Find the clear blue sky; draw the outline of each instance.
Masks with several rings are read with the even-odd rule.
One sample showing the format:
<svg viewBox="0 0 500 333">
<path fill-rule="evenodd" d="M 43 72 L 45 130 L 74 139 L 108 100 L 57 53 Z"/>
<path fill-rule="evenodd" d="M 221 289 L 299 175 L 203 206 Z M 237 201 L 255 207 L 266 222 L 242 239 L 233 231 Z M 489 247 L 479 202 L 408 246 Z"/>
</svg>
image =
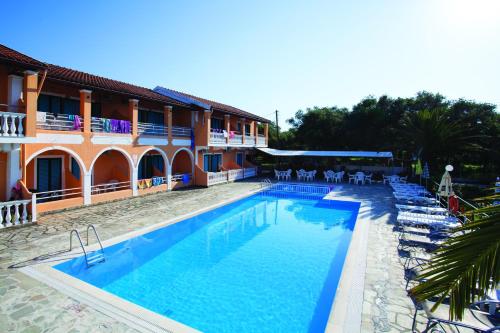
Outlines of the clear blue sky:
<svg viewBox="0 0 500 333">
<path fill-rule="evenodd" d="M 419 90 L 439 92 L 452 99 L 463 97 L 500 105 L 500 1 L 436 0 L 403 1 L 399 0 L 345 1 L 238 1 L 222 0 L 200 1 L 45 1 L 7 1 L 2 4 L 1 43 L 44 61 L 148 87 L 161 85 L 232 105 L 269 118 L 275 109 L 280 110 L 281 125 L 299 109 L 312 106 L 351 106 L 367 95 L 413 96 Z"/>
</svg>

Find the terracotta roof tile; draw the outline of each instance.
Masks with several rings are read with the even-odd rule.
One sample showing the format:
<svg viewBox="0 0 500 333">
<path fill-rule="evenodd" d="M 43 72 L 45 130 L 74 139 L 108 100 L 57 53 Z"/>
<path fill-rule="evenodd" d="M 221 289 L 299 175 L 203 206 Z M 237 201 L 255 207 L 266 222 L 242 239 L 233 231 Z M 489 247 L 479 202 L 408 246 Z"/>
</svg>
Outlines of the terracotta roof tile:
<svg viewBox="0 0 500 333">
<path fill-rule="evenodd" d="M 125 94 L 135 98 L 150 100 L 165 103 L 182 106 L 187 106 L 186 104 L 157 93 L 150 89 L 126 83 L 79 71 L 55 65 L 48 64 L 48 73 L 47 77 L 51 79 L 63 81 L 87 87 L 121 94 Z"/>
<path fill-rule="evenodd" d="M 46 64 L 43 63 L 37 60 L 19 52 L 9 48 L 1 44 L 0 45 L 0 60 L 2 60 L 23 65 L 29 68 L 33 68 L 40 69 L 46 68 Z"/>
</svg>

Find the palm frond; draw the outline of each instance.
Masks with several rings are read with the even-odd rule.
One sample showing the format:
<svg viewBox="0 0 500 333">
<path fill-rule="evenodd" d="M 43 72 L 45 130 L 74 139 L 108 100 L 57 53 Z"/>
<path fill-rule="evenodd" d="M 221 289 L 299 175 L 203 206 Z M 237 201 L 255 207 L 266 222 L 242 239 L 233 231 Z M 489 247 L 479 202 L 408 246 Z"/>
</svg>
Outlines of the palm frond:
<svg viewBox="0 0 500 333">
<path fill-rule="evenodd" d="M 484 207 L 473 212 L 479 219 L 457 229 L 455 235 L 446 241 L 435 253 L 434 257 L 421 276 L 426 281 L 421 283 L 410 291 L 419 302 L 434 297 L 439 297 L 432 310 L 434 310 L 449 296 L 450 314 L 451 319 L 462 319 L 465 310 L 469 305 L 485 295 L 490 290 L 496 287 L 500 280 L 500 256 L 499 252 L 500 244 L 500 207 L 496 206 Z"/>
</svg>

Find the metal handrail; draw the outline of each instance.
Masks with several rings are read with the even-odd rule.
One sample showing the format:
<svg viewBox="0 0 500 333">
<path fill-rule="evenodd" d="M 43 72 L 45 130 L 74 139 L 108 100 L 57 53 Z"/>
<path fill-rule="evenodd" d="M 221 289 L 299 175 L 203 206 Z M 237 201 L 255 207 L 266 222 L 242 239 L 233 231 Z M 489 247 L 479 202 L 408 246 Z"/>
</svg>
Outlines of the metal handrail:
<svg viewBox="0 0 500 333">
<path fill-rule="evenodd" d="M 70 252 L 72 249 L 72 241 L 73 237 L 72 237 L 74 233 L 76 234 L 77 238 L 78 239 L 84 254 L 87 265 L 88 265 L 88 258 L 87 253 L 84 246 L 79 233 L 78 230 L 74 229 L 70 231 Z"/>
<path fill-rule="evenodd" d="M 100 247 L 102 253 L 104 253 L 102 244 L 99 236 L 94 225 L 93 224 L 89 224 L 87 227 L 86 233 L 87 239 L 87 247 L 89 244 L 89 230 L 92 229 L 95 235 Z"/>
</svg>

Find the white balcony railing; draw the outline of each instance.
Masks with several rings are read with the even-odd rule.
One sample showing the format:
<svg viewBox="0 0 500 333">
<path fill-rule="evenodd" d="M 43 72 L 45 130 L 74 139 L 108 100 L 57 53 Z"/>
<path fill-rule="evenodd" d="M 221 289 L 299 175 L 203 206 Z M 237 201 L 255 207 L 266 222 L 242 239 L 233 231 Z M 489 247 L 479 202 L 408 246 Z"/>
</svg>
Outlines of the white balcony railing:
<svg viewBox="0 0 500 333">
<path fill-rule="evenodd" d="M 245 168 L 244 171 L 244 178 L 248 178 L 253 177 L 257 175 L 257 168 L 255 167 L 253 168 Z"/>
<path fill-rule="evenodd" d="M 245 135 L 245 145 L 255 145 L 255 136 L 249 135 Z"/>
<path fill-rule="evenodd" d="M 138 134 L 141 135 L 162 136 L 167 136 L 167 132 L 168 128 L 165 126 L 157 124 L 152 123 L 148 123 L 138 122 Z"/>
<path fill-rule="evenodd" d="M 191 137 L 191 131 L 192 129 L 188 127 L 172 126 L 172 135 L 178 137 Z"/>
<path fill-rule="evenodd" d="M 264 135 L 259 135 L 257 138 L 257 145 L 260 146 L 266 145 L 266 139 Z"/>
<path fill-rule="evenodd" d="M 46 112 L 37 111 L 37 128 L 41 129 L 63 131 L 83 131 L 83 118 L 77 115 L 57 114 Z"/>
<path fill-rule="evenodd" d="M 30 199 L 28 200 L 21 200 L 4 202 L 0 202 L 0 229 L 17 225 L 26 224 L 29 222 L 28 217 L 28 212 L 27 205 L 33 201 Z"/>
<path fill-rule="evenodd" d="M 210 143 L 215 144 L 225 144 L 226 142 L 226 137 L 225 137 L 223 132 L 220 132 L 212 130 L 210 133 Z"/>
<path fill-rule="evenodd" d="M 130 121 L 124 120 L 109 119 L 107 118 L 92 117 L 91 122 L 91 131 L 94 132 L 115 133 L 126 134 L 130 134 L 132 129 Z"/>
<path fill-rule="evenodd" d="M 237 180 L 245 178 L 244 177 L 244 170 L 242 169 L 231 169 L 233 170 L 228 170 L 228 181 L 233 181 Z"/>
<path fill-rule="evenodd" d="M 58 200 L 67 199 L 78 197 L 84 195 L 81 187 L 71 188 L 65 189 L 55 190 L 40 192 L 36 192 L 36 202 L 39 203 Z"/>
<path fill-rule="evenodd" d="M 8 112 L 0 112 L 0 136 L 5 137 L 24 137 L 23 119 L 24 119 L 26 115 L 22 113 Z"/>
<path fill-rule="evenodd" d="M 187 176 L 187 178 L 190 182 L 192 179 L 192 174 L 190 173 L 185 173 L 183 174 L 175 174 L 171 176 L 171 181 L 179 182 L 183 182 L 186 176 Z"/>
<path fill-rule="evenodd" d="M 242 144 L 242 135 L 240 135 L 234 134 L 231 138 L 231 135 L 229 139 L 229 144 L 233 144 L 240 145 Z"/>
<path fill-rule="evenodd" d="M 131 182 L 129 181 L 120 182 L 116 181 L 111 181 L 108 183 L 100 184 L 91 186 L 91 193 L 92 195 L 123 190 L 130 189 L 131 187 Z"/>
<path fill-rule="evenodd" d="M 228 172 L 226 171 L 223 171 L 219 172 L 208 172 L 208 186 L 227 182 L 227 176 Z"/>
</svg>

